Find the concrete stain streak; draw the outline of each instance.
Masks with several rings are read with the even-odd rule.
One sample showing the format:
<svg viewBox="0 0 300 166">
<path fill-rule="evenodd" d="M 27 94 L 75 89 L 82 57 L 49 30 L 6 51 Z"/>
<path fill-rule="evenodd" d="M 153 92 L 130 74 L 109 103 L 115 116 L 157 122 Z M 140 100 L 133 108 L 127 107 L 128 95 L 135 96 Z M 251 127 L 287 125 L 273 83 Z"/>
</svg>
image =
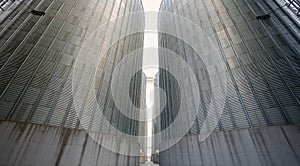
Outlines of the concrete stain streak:
<svg viewBox="0 0 300 166">
<path fill-rule="evenodd" d="M 84 130 L 72 129 L 53 126 L 33 124 L 29 123 L 16 122 L 0 121 L 0 165 L 20 165 L 37 166 L 41 165 L 45 166 L 62 165 L 95 165 L 104 166 L 126 165 L 130 166 L 139 165 L 139 157 L 135 157 L 118 154 L 117 152 L 112 152 L 101 146 L 92 139 L 89 136 Z M 127 148 L 125 142 L 118 138 L 114 138 L 114 136 L 102 135 L 100 133 L 96 133 L 101 137 L 106 137 L 106 144 L 117 144 L 121 152 L 123 148 Z"/>
</svg>

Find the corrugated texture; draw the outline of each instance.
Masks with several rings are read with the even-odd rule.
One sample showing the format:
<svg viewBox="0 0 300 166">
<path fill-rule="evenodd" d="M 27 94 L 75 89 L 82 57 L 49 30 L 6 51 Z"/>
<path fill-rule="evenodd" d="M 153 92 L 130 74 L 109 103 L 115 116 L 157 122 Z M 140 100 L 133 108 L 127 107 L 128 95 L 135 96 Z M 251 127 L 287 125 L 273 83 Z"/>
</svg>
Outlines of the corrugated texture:
<svg viewBox="0 0 300 166">
<path fill-rule="evenodd" d="M 203 106 L 199 109 L 199 114 L 189 133 L 177 144 L 170 149 L 160 153 L 160 165 L 164 166 L 203 165 L 238 165 L 271 165 L 299 165 L 299 128 L 294 126 L 262 128 L 268 126 L 300 125 L 300 54 L 299 29 L 276 3 L 272 0 L 163 0 L 160 10 L 170 12 L 184 17 L 196 24 L 212 42 L 220 54 L 225 67 L 227 93 L 224 110 L 215 132 L 205 142 L 199 142 L 197 136 L 200 131 L 208 109 L 211 105 L 210 97 L 212 88 L 206 71 L 210 66 L 205 66 L 203 61 L 213 64 L 217 64 L 215 52 L 203 49 L 200 53 L 210 58 L 200 60 L 198 53 L 184 41 L 171 35 L 165 34 L 159 34 L 159 46 L 174 51 L 188 63 L 196 75 L 201 95 L 201 102 Z M 179 102 L 178 95 L 178 90 L 174 88 L 176 83 L 170 74 L 160 71 L 158 78 L 159 87 L 163 88 L 166 92 L 168 101 L 165 110 L 166 114 L 161 114 L 160 121 L 154 122 L 154 130 L 159 131 L 169 126 L 174 120 L 178 109 L 174 103 Z M 161 14 L 159 18 L 159 29 L 172 34 L 178 34 L 192 40 L 195 46 L 204 44 L 208 41 L 198 39 L 193 27 L 190 27 L 167 15 Z M 166 147 L 174 135 L 168 134 L 160 139 L 154 139 L 154 150 Z M 164 51 L 159 51 L 159 63 L 180 68 L 169 59 Z M 269 17 L 259 20 L 255 17 L 269 13 Z M 216 73 L 224 75 L 216 66 Z M 154 160 L 158 161 L 158 155 L 153 155 Z M 187 122 L 181 120 L 182 126 Z M 186 81 L 191 77 L 186 75 Z M 182 75 L 185 75 L 184 71 L 180 71 Z M 187 93 L 186 98 L 192 96 Z M 176 126 L 180 132 L 180 126 Z M 297 33 L 290 30 L 294 29 Z"/>
<path fill-rule="evenodd" d="M 275 12 L 270 12 L 276 9 L 276 4 L 269 1 L 261 0 L 257 1 L 235 0 L 164 0 L 160 10 L 174 13 L 187 18 L 199 26 L 211 41 L 220 53 L 226 69 L 226 101 L 222 116 L 217 129 L 220 130 L 232 130 L 238 128 L 245 128 L 263 126 L 276 126 L 300 123 L 300 67 L 299 46 L 298 34 L 291 32 L 288 27 L 292 27 L 296 28 L 294 24 L 279 7 Z M 197 78 L 201 95 L 201 102 L 204 106 L 199 109 L 199 115 L 194 125 L 191 130 L 191 134 L 199 132 L 206 113 L 207 109 L 210 104 L 211 87 L 209 82 L 210 76 L 205 73 L 208 67 L 203 64 L 204 59 L 200 59 L 196 52 L 182 40 L 170 35 L 160 34 L 159 43 L 161 47 L 172 50 L 185 59 L 193 70 Z M 159 29 L 163 29 L 166 32 L 174 33 L 186 36 L 192 39 L 196 36 L 192 28 L 183 25 L 175 19 L 161 14 L 159 18 Z M 167 103 L 176 103 L 178 94 L 171 88 L 174 83 L 171 76 L 163 72 L 160 72 L 159 86 L 164 88 L 170 99 Z M 176 114 L 176 108 L 172 105 L 167 105 L 167 114 L 161 116 L 161 128 L 165 128 L 168 126 L 167 121 Z M 209 56 L 208 60 L 213 64 L 215 63 L 215 54 L 212 50 L 206 51 L 204 50 L 202 54 Z M 172 60 L 167 59 L 164 52 L 160 52 L 160 64 L 165 64 L 172 65 Z M 256 19 L 256 16 L 260 15 L 269 13 L 270 17 L 263 19 Z M 205 41 L 198 41 L 196 37 L 193 41 L 194 45 L 205 43 Z M 215 71 L 223 75 L 222 71 Z M 285 25 L 286 22 L 290 22 L 290 25 Z M 178 26 L 169 26 L 173 24 Z M 181 29 L 191 28 L 187 30 Z M 187 80 L 190 76 L 186 76 Z"/>
<path fill-rule="evenodd" d="M 72 76 L 74 72 L 79 81 L 83 80 L 91 84 L 91 82 L 97 80 L 96 88 L 87 86 L 83 89 L 73 87 L 73 96 L 78 90 L 85 99 L 82 103 L 81 110 L 77 109 L 81 121 L 91 122 L 89 127 L 96 131 L 100 131 L 103 127 L 97 118 L 94 119 L 93 113 L 87 111 L 87 96 L 90 88 L 95 88 L 99 95 L 98 99 L 105 102 L 104 108 L 107 113 L 107 117 L 111 124 L 117 124 L 113 127 L 131 134 L 138 134 L 138 123 L 134 121 L 125 122 L 123 114 L 112 114 L 115 112 L 114 102 L 110 93 L 110 86 L 112 74 L 115 66 L 127 55 L 132 51 L 143 47 L 143 33 L 138 33 L 123 37 L 115 43 L 112 43 L 112 38 L 120 37 L 121 31 L 136 29 L 144 30 L 144 21 L 143 14 L 138 17 L 133 18 L 129 17 L 124 17 L 117 23 L 113 22 L 113 28 L 108 28 L 104 26 L 107 22 L 112 21 L 119 16 L 125 15 L 133 12 L 142 11 L 141 0 L 124 0 L 120 1 L 94 0 L 87 0 L 83 1 L 77 0 L 24 0 L 0 25 L 0 120 L 23 121 L 41 124 L 47 124 L 72 128 L 81 128 L 79 120 L 74 107 L 75 103 L 72 93 Z M 98 69 L 96 79 L 89 77 L 89 73 L 84 73 L 84 70 L 91 67 L 87 65 L 82 65 L 80 69 L 74 69 L 74 64 L 79 52 L 84 46 L 84 42 L 102 26 L 103 34 L 93 41 L 99 45 L 88 48 L 96 58 L 103 48 L 110 48 L 108 53 L 98 66 L 92 66 Z M 141 80 L 142 75 L 137 74 L 133 81 L 131 91 L 131 97 L 134 104 L 140 106 Z M 139 68 L 142 64 L 142 56 L 138 56 L 129 68 Z M 39 16 L 29 13 L 33 9 L 39 11 L 45 12 L 45 16 Z M 80 63 L 84 64 L 84 59 L 79 59 Z M 124 76 L 124 73 L 118 73 L 118 76 Z M 122 86 L 120 82 L 117 86 L 121 89 Z"/>
<path fill-rule="evenodd" d="M 168 150 L 160 153 L 160 166 L 228 166 L 284 166 L 282 165 L 291 166 L 296 166 L 300 165 L 300 126 L 283 126 L 281 127 L 273 127 L 250 129 L 246 129 L 231 131 L 222 131 L 216 132 L 203 142 L 199 142 L 197 136 L 186 136 L 174 146 Z"/>
<path fill-rule="evenodd" d="M 13 165 L 32 166 L 51 166 L 55 165 L 68 166 L 80 165 L 89 166 L 95 165 L 104 166 L 132 166 L 139 165 L 139 157 L 133 157 L 121 155 L 112 152 L 102 147 L 91 139 L 84 130 L 76 130 L 59 127 L 42 125 L 10 122 L 0 122 L 0 165 L 3 166 Z M 128 150 L 128 146 L 122 142 L 122 139 L 111 136 L 98 134 L 106 144 L 114 144 L 119 147 L 119 151 L 123 151 Z"/>
</svg>

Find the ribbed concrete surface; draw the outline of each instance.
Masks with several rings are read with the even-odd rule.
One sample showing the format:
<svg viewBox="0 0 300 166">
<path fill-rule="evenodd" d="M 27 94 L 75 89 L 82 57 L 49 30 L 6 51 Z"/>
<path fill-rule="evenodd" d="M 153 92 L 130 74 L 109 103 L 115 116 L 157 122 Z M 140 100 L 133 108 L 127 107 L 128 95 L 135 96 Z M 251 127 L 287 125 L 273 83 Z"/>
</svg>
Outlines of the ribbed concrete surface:
<svg viewBox="0 0 300 166">
<path fill-rule="evenodd" d="M 132 166 L 139 165 L 139 157 L 132 157 L 116 154 L 102 147 L 91 139 L 85 131 L 81 130 L 68 129 L 59 127 L 23 123 L 7 122 L 0 122 L 0 166 L 16 165 L 29 166 L 51 166 L 55 165 L 70 166 L 80 165 L 87 166 L 97 165 L 102 166 Z M 106 144 L 116 144 L 120 151 L 129 150 L 126 144 L 122 144 L 122 139 L 110 136 L 105 136 L 98 134 Z"/>
<path fill-rule="evenodd" d="M 300 154 L 299 150 L 300 139 L 299 128 L 291 125 L 300 125 L 300 87 L 300 69 L 299 58 L 300 52 L 299 27 L 274 0 L 190 0 L 186 1 L 178 0 L 164 0 L 160 10 L 174 13 L 187 18 L 197 25 L 211 40 L 220 52 L 226 68 L 226 85 L 227 91 L 225 104 L 221 118 L 216 129 L 221 131 L 213 134 L 205 142 L 198 142 L 198 135 L 202 128 L 202 122 L 206 119 L 205 111 L 212 107 L 212 101 L 206 96 L 210 96 L 210 88 L 204 80 L 210 77 L 205 75 L 206 67 L 215 68 L 217 73 L 224 74 L 214 66 L 218 61 L 213 51 L 205 51 L 198 53 L 210 57 L 208 66 L 203 65 L 200 58 L 187 42 L 170 35 L 162 34 L 159 39 L 160 46 L 175 52 L 188 62 L 198 78 L 201 99 L 201 103 L 205 103 L 199 112 L 204 114 L 199 114 L 196 121 L 187 136 L 169 150 L 160 152 L 160 165 L 165 166 L 201 165 L 216 166 L 249 165 L 253 166 L 268 165 L 300 165 Z M 205 40 L 194 38 L 197 34 L 194 30 L 176 19 L 163 14 L 159 17 L 160 29 L 172 33 L 176 32 L 193 41 L 193 46 L 205 44 Z M 166 106 L 167 114 L 161 116 L 161 121 L 154 124 L 157 131 L 170 126 L 177 114 L 175 105 L 170 104 Z M 175 103 L 178 95 L 172 86 L 174 82 L 169 74 L 160 73 L 159 80 L 160 87 L 172 87 L 165 90 L 170 97 L 171 103 Z M 168 134 L 163 138 L 154 140 L 154 149 L 161 149 L 174 139 L 173 134 Z M 171 60 L 165 57 L 166 53 L 162 51 L 160 55 L 160 63 L 176 66 Z M 257 19 L 257 16 L 265 16 L 270 16 L 263 19 Z M 186 124 L 186 120 L 181 120 L 182 125 Z M 184 95 L 190 97 L 192 93 Z M 267 126 L 279 126 L 277 127 L 266 127 Z"/>
<path fill-rule="evenodd" d="M 209 166 L 282 166 L 296 166 L 300 165 L 300 126 L 283 126 L 281 127 L 273 127 L 250 129 L 237 130 L 224 132 L 225 131 L 216 132 L 203 142 L 199 142 L 197 136 L 189 136 L 185 137 L 178 143 L 168 150 L 160 153 L 160 166 L 198 166 L 202 165 Z"/>
</svg>

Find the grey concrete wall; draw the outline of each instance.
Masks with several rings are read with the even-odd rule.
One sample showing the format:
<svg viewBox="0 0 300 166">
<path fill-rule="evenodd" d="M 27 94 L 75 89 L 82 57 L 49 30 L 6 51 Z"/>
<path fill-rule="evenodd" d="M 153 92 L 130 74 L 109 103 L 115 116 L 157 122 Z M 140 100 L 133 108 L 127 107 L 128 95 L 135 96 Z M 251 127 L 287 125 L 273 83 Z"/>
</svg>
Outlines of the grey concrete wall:
<svg viewBox="0 0 300 166">
<path fill-rule="evenodd" d="M 250 1 L 242 0 L 190 0 L 186 1 L 176 0 L 164 0 L 160 10 L 175 13 L 188 19 L 197 25 L 207 36 L 219 51 L 226 70 L 225 74 L 227 78 L 225 85 L 227 90 L 226 101 L 221 119 L 218 128 L 220 130 L 232 130 L 236 128 L 242 128 L 266 126 L 300 124 L 300 91 L 299 87 L 300 83 L 299 34 L 291 29 L 299 31 L 299 28 L 278 5 L 272 0 L 254 0 Z M 186 60 L 196 75 L 199 86 L 201 99 L 201 103 L 205 103 L 199 110 L 198 122 L 191 129 L 191 134 L 196 134 L 201 127 L 205 113 L 211 104 L 210 96 L 212 87 L 207 86 L 204 80 L 211 77 L 204 74 L 209 66 L 205 66 L 202 62 L 203 61 L 187 43 L 177 38 L 163 34 L 160 34 L 159 42 L 161 47 L 172 50 Z M 192 27 L 186 31 L 181 30 L 190 27 L 183 25 L 177 20 L 161 14 L 159 18 L 159 28 L 167 32 L 179 34 L 188 38 L 192 38 L 196 36 Z M 171 80 L 168 75 L 161 74 L 160 85 L 162 87 L 168 85 Z M 165 64 L 174 65 L 170 59 L 167 59 L 164 52 L 160 52 L 160 64 Z M 211 59 L 211 64 L 215 64 L 216 60 L 215 52 L 208 50 L 202 54 L 208 55 Z M 164 117 L 162 115 L 162 127 L 167 118 L 174 115 L 172 105 L 165 108 L 171 112 Z M 259 16 L 270 13 L 268 18 L 264 19 L 257 19 L 256 16 Z M 201 45 L 201 38 L 192 41 L 196 46 Z M 167 93 L 171 96 L 177 96 L 172 90 L 166 89 Z M 220 75 L 225 75 L 222 72 L 217 70 Z M 174 24 L 179 26 L 169 26 Z M 192 96 L 188 94 L 185 96 Z"/>
<path fill-rule="evenodd" d="M 105 166 L 130 166 L 139 165 L 139 157 L 133 157 L 121 155 L 112 152 L 102 147 L 91 139 L 84 130 L 69 129 L 60 127 L 32 124 L 10 122 L 4 121 L 6 122 L 0 122 L 0 166 L 16 165 L 29 166 L 50 166 L 55 165 L 70 166 L 79 165 L 90 166 L 94 165 Z M 123 144 L 121 139 L 116 137 L 98 134 L 106 144 L 116 144 L 120 152 L 126 150 L 132 150 L 127 148 L 127 145 Z M 136 146 L 138 151 L 138 146 Z"/>
<path fill-rule="evenodd" d="M 263 166 L 296 166 L 300 165 L 300 126 L 285 126 L 279 127 L 275 127 L 257 128 L 228 131 L 222 131 L 216 132 L 202 142 L 198 141 L 197 136 L 186 136 L 174 146 L 168 150 L 160 153 L 160 166 L 198 166 L 202 165 L 217 166 Z"/>
<path fill-rule="evenodd" d="M 91 88 L 86 86 L 86 89 L 74 88 L 72 84 L 72 78 L 73 74 L 85 79 L 88 82 L 92 82 L 94 77 L 85 78 L 91 72 L 83 73 L 83 71 L 91 67 L 96 68 L 96 65 L 82 65 L 80 69 L 75 68 L 75 64 L 79 58 L 80 50 L 84 48 L 84 44 L 102 25 L 104 33 L 99 35 L 98 39 L 94 39 L 96 44 L 87 50 L 93 52 L 93 56 L 100 56 L 100 51 L 104 48 L 111 48 L 103 60 L 98 67 L 96 91 L 99 93 L 99 101 L 103 99 L 108 104 L 104 106 L 109 113 L 108 118 L 112 124 L 118 121 L 124 126 L 124 121 L 111 113 L 113 109 L 108 106 L 113 104 L 113 100 L 108 97 L 110 94 L 109 86 L 111 81 L 111 74 L 114 68 L 122 58 L 132 51 L 143 47 L 143 34 L 139 33 L 124 37 L 121 37 L 121 31 L 128 31 L 132 29 L 143 29 L 144 21 L 141 13 L 140 18 L 122 17 L 122 24 L 114 22 L 112 23 L 113 27 L 108 29 L 106 25 L 109 21 L 113 21 L 116 17 L 128 14 L 132 12 L 142 11 L 142 5 L 140 0 L 125 0 L 121 1 L 107 0 L 25 0 L 12 11 L 10 15 L 5 17 L 0 12 L 0 120 L 23 121 L 42 124 L 47 124 L 72 128 L 82 128 L 79 122 L 84 117 L 86 121 L 91 122 L 90 126 L 95 131 L 101 131 L 99 121 L 93 119 L 94 116 L 86 108 L 86 101 L 83 104 L 79 119 L 74 105 L 77 104 L 72 93 L 81 90 L 82 96 L 86 96 Z M 134 95 L 134 91 L 137 95 L 132 97 L 134 104 L 139 105 L 139 100 L 141 76 L 138 76 L 133 83 L 136 87 L 131 89 Z M 140 67 L 142 64 L 142 58 L 140 55 L 130 67 Z M 128 132 L 135 133 L 138 129 L 138 124 L 136 123 L 130 127 L 127 126 Z M 32 10 L 36 10 L 45 12 L 44 16 L 30 14 Z M 116 39 L 120 37 L 117 43 L 113 43 L 112 38 Z"/>
</svg>

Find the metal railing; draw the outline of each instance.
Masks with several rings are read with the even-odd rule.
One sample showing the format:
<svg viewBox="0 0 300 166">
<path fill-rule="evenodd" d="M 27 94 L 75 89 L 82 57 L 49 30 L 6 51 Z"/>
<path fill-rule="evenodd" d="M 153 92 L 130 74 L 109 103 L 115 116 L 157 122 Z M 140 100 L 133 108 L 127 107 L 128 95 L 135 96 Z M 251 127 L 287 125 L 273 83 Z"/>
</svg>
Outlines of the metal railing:
<svg viewBox="0 0 300 166">
<path fill-rule="evenodd" d="M 6 8 L 12 4 L 12 3 L 16 1 L 14 0 L 0 0 L 0 10 L 5 11 L 5 7 Z"/>
<path fill-rule="evenodd" d="M 284 0 L 289 4 L 287 6 L 293 10 L 294 11 L 295 11 L 297 16 L 299 16 L 300 12 L 300 0 Z"/>
</svg>

